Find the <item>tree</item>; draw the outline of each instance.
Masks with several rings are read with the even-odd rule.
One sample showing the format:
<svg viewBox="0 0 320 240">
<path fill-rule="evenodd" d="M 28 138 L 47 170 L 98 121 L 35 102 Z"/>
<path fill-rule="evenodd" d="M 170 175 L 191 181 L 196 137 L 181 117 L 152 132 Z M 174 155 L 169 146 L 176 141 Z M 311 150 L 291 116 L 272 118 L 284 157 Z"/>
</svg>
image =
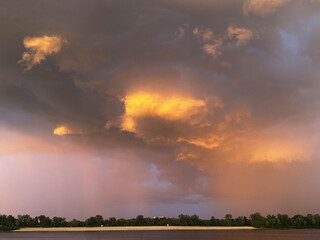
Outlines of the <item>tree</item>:
<svg viewBox="0 0 320 240">
<path fill-rule="evenodd" d="M 240 216 L 236 218 L 235 221 L 235 225 L 238 226 L 245 226 L 245 218 L 242 216 Z"/>
<path fill-rule="evenodd" d="M 52 226 L 55 227 L 63 227 L 67 226 L 67 222 L 66 222 L 65 218 L 59 217 L 55 217 L 57 216 L 53 217 L 52 222 Z"/>
<path fill-rule="evenodd" d="M 316 227 L 320 227 L 320 215 L 319 214 L 315 214 L 314 217 L 316 224 L 315 222 L 316 226 Z"/>
<path fill-rule="evenodd" d="M 29 215 L 18 215 L 18 219 L 17 217 L 18 222 L 18 226 L 21 227 L 32 227 L 36 226 L 36 223 L 34 219 Z"/>
<path fill-rule="evenodd" d="M 111 226 L 116 226 L 116 223 L 117 221 L 115 217 L 110 217 L 108 221 L 108 225 Z"/>
<path fill-rule="evenodd" d="M 101 215 L 97 215 L 94 217 L 96 222 L 97 226 L 99 226 L 103 225 L 104 221 L 103 217 Z"/>
<path fill-rule="evenodd" d="M 293 222 L 295 227 L 302 228 L 306 226 L 307 224 L 307 223 L 302 215 L 298 214 L 299 215 L 295 215 L 292 219 L 292 223 Z"/>
<path fill-rule="evenodd" d="M 289 227 L 291 224 L 291 219 L 287 216 L 289 215 L 283 214 L 278 214 L 277 217 L 279 219 L 280 223 L 281 226 L 284 227 Z"/>
<path fill-rule="evenodd" d="M 5 215 L 0 215 L 0 227 L 8 226 L 5 224 L 7 224 L 6 220 L 7 216 Z"/>
<path fill-rule="evenodd" d="M 117 226 L 127 226 L 128 224 L 127 220 L 123 218 L 121 218 L 117 220 L 116 223 Z"/>
<path fill-rule="evenodd" d="M 251 223 L 253 227 L 264 227 L 266 222 L 266 219 L 262 216 L 261 215 L 261 214 L 257 212 L 257 213 L 252 214 L 250 215 Z"/>
<path fill-rule="evenodd" d="M 269 215 L 271 214 L 267 215 L 266 222 L 265 226 L 270 228 L 279 227 L 281 223 L 279 219 L 274 215 Z"/>
<path fill-rule="evenodd" d="M 196 215 L 192 215 L 190 221 L 191 219 L 191 225 L 194 226 L 200 226 L 201 224 L 201 222 L 198 216 Z"/>
<path fill-rule="evenodd" d="M 38 218 L 39 223 L 38 223 L 40 227 L 52 227 L 52 220 L 48 217 L 47 217 L 44 215 L 40 215 Z"/>
<path fill-rule="evenodd" d="M 185 215 L 181 214 L 179 216 L 179 221 L 181 226 L 191 226 L 191 219 L 189 215 Z"/>
<path fill-rule="evenodd" d="M 88 218 L 85 222 L 85 225 L 88 227 L 93 227 L 97 226 L 97 223 L 95 218 L 93 217 Z"/>
<path fill-rule="evenodd" d="M 18 227 L 84 227 L 82 226 L 94 227 L 103 225 L 108 226 L 165 226 L 168 224 L 171 226 L 248 226 L 272 228 L 320 228 L 320 215 L 318 214 L 313 215 L 309 214 L 305 216 L 301 215 L 296 215 L 291 218 L 285 214 L 271 215 L 263 216 L 258 212 L 250 215 L 250 219 L 248 219 L 244 216 L 240 216 L 235 219 L 233 219 L 231 214 L 226 214 L 223 219 L 218 219 L 212 216 L 211 219 L 201 219 L 196 215 L 189 216 L 189 215 L 180 214 L 178 218 L 167 218 L 163 217 L 155 218 L 146 218 L 142 215 L 139 215 L 135 218 L 127 219 L 121 218 L 117 220 L 116 218 L 112 217 L 108 219 L 104 220 L 102 216 L 98 215 L 89 218 L 85 221 L 81 221 L 74 219 L 68 223 L 65 218 L 56 216 L 52 219 L 44 215 L 37 216 L 33 218 L 29 215 L 18 215 L 16 219 L 13 215 L 0 215 L 0 230 L 12 230 Z"/>
<path fill-rule="evenodd" d="M 143 215 L 137 215 L 136 220 L 137 225 L 141 225 L 139 226 L 144 225 L 145 221 L 144 223 L 144 219 Z"/>
<path fill-rule="evenodd" d="M 217 226 L 217 220 L 213 215 L 210 219 L 210 225 L 213 226 Z"/>
<path fill-rule="evenodd" d="M 7 221 L 6 226 L 12 228 L 13 228 L 17 226 L 15 217 L 11 216 L 13 215 L 8 215 L 10 216 L 7 216 L 6 223 Z"/>
<path fill-rule="evenodd" d="M 74 227 L 79 227 L 80 225 L 80 221 L 76 220 L 78 219 L 74 219 L 68 223 L 69 226 Z"/>
<path fill-rule="evenodd" d="M 154 224 L 154 219 L 147 217 L 149 218 L 144 218 L 144 224 L 147 226 L 153 226 Z"/>
<path fill-rule="evenodd" d="M 226 224 L 229 226 L 233 225 L 233 221 L 232 216 L 231 214 L 226 214 L 225 217 Z"/>
<path fill-rule="evenodd" d="M 165 220 L 167 222 L 164 222 L 164 219 L 161 219 L 160 224 L 163 226 L 167 224 L 169 224 L 171 226 L 179 226 L 180 224 L 180 220 L 176 218 L 169 218 Z"/>
</svg>

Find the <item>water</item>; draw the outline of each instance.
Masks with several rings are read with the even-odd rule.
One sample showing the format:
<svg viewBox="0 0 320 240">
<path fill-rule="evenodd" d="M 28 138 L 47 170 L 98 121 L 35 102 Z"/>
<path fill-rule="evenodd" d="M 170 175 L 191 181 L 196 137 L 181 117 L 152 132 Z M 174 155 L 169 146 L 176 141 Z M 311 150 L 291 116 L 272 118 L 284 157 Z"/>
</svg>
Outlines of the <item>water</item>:
<svg viewBox="0 0 320 240">
<path fill-rule="evenodd" d="M 87 239 L 98 239 L 115 240 L 119 239 L 124 240 L 152 239 L 171 240 L 246 240 L 320 240 L 320 229 L 304 229 L 302 230 L 234 230 L 230 231 L 222 230 L 209 231 L 205 230 L 198 231 L 190 230 L 160 231 L 121 231 L 99 232 L 0 232 L 0 239 L 8 239 L 12 240 L 31 239 L 35 240 L 39 239 L 62 240 Z"/>
</svg>

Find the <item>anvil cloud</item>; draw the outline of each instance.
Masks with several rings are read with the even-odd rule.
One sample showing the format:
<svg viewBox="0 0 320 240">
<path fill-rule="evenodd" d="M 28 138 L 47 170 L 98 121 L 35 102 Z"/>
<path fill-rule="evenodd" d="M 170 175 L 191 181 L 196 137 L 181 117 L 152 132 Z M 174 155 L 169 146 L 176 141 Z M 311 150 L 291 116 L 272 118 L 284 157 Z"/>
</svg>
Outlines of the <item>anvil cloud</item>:
<svg viewBox="0 0 320 240">
<path fill-rule="evenodd" d="M 0 189 L 3 194 L 0 200 L 0 214 L 62 215 L 68 218 L 83 218 L 100 213 L 105 217 L 133 217 L 137 214 L 175 216 L 181 213 L 220 217 L 227 213 L 243 215 L 258 211 L 264 214 L 286 213 L 290 214 L 316 212 L 320 198 L 320 193 L 316 188 L 319 178 L 320 164 L 318 146 L 320 138 L 319 112 L 320 88 L 319 80 L 320 2 L 292 0 L 234 0 L 228 1 L 214 0 L 98 1 L 10 1 L 0 2 L 0 32 Z"/>
</svg>

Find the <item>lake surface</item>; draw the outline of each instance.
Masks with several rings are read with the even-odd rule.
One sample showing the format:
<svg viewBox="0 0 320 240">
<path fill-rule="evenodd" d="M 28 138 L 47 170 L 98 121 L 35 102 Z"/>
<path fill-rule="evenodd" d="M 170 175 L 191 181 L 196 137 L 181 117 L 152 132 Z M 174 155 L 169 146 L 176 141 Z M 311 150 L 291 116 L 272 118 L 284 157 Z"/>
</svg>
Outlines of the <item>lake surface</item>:
<svg viewBox="0 0 320 240">
<path fill-rule="evenodd" d="M 196 231 L 192 230 L 156 231 L 114 231 L 106 232 L 108 231 L 100 232 L 0 232 L 0 239 L 20 240 L 23 239 L 31 239 L 35 240 L 40 239 L 64 240 L 79 239 L 100 239 L 115 240 L 119 239 L 124 240 L 152 239 L 171 240 L 210 240 L 214 239 L 219 240 L 320 240 L 320 229 L 304 229 L 302 230 L 228 230 L 200 230 Z"/>
</svg>

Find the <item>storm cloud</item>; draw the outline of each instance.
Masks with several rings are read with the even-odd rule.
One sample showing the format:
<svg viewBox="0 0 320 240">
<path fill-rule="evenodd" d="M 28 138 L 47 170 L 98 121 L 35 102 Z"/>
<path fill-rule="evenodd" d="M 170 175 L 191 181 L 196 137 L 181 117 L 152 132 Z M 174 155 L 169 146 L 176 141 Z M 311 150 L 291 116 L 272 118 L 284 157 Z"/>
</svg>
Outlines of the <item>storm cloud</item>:
<svg viewBox="0 0 320 240">
<path fill-rule="evenodd" d="M 180 213 L 197 214 L 203 217 L 220 216 L 231 212 L 234 216 L 259 211 L 263 213 L 307 213 L 315 211 L 320 195 L 316 190 L 320 165 L 318 146 L 320 138 L 319 119 L 319 75 L 320 5 L 318 1 L 277 0 L 272 1 L 236 0 L 226 1 L 218 0 L 184 1 L 180 0 L 150 1 L 88 1 L 22 1 L 9 0 L 0 2 L 0 50 L 0 187 L 5 196 L 0 199 L 0 212 L 7 214 L 44 214 L 83 218 L 96 214 L 120 217 L 132 217 L 138 214 L 175 216 Z"/>
</svg>

